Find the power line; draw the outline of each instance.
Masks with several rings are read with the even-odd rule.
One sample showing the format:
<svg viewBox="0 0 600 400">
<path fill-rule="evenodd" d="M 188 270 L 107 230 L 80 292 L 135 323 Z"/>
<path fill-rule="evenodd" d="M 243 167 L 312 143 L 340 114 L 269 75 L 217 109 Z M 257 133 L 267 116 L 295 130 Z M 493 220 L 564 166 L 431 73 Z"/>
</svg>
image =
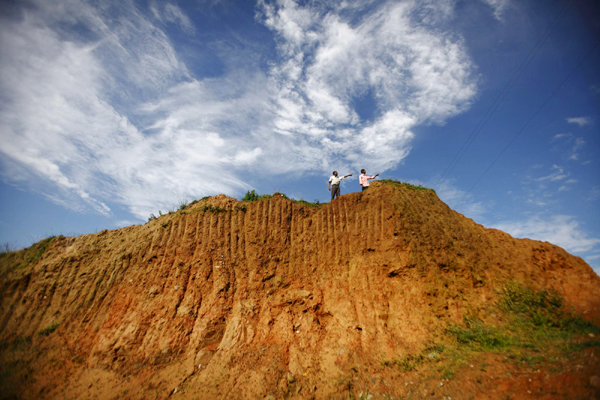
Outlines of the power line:
<svg viewBox="0 0 600 400">
<path fill-rule="evenodd" d="M 467 193 L 470 193 L 473 189 L 481 180 L 492 167 L 506 151 L 516 140 L 520 135 L 537 115 L 554 96 L 574 73 L 588 58 L 593 52 L 600 44 L 596 44 L 580 61 L 569 73 L 565 79 L 561 83 L 544 102 L 536 111 L 502 151 L 500 153 L 470 188 Z"/>
<path fill-rule="evenodd" d="M 436 183 L 438 183 L 453 170 L 470 146 L 475 140 L 486 124 L 508 94 L 510 90 L 541 48 L 550 35 L 551 31 L 557 26 L 560 21 L 566 14 L 573 1 L 571 0 L 557 16 L 554 23 L 549 25 L 534 46 L 530 51 L 527 56 L 509 80 L 493 103 L 476 126 L 440 177 Z"/>
</svg>

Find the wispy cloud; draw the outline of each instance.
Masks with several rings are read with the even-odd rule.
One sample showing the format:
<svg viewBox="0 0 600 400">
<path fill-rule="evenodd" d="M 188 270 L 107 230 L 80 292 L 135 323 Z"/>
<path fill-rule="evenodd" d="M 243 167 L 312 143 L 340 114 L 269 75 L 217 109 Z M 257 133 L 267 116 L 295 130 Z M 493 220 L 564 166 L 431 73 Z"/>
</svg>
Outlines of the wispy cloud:
<svg viewBox="0 0 600 400">
<path fill-rule="evenodd" d="M 572 160 L 577 161 L 579 158 L 579 151 L 583 148 L 585 144 L 585 140 L 581 138 L 577 138 L 575 143 L 571 151 L 569 156 L 569 160 Z"/>
<path fill-rule="evenodd" d="M 2 17 L 0 39 L 3 55 L 0 59 L 0 150 L 5 180 L 26 182 L 57 203 L 79 210 L 89 208 L 108 215 L 112 204 L 125 205 L 139 219 L 173 204 L 173 199 L 220 193 L 236 194 L 250 188 L 252 176 L 329 171 L 333 162 L 340 168 L 352 165 L 382 171 L 398 164 L 410 151 L 415 126 L 442 122 L 468 108 L 476 92 L 473 68 L 461 38 L 437 25 L 453 17 L 452 1 L 437 6 L 415 1 L 380 3 L 346 2 L 331 6 L 314 3 L 299 5 L 292 1 L 259 2 L 258 19 L 274 33 L 278 52 L 265 71 L 253 60 L 252 49 L 243 48 L 222 54 L 223 73 L 215 78 L 196 76 L 182 62 L 163 28 L 173 23 L 190 36 L 200 31 L 175 3 L 152 3 L 147 13 L 131 1 L 108 3 L 96 8 L 83 1 L 45 2 L 40 0 L 21 10 L 20 18 Z M 372 103 L 375 111 L 371 116 L 360 116 L 354 105 L 358 98 Z"/>
<path fill-rule="evenodd" d="M 298 147 L 309 148 L 315 157 L 314 163 L 329 169 L 329 163 L 356 165 L 358 160 L 369 156 L 367 168 L 381 170 L 393 167 L 405 157 L 409 150 L 415 126 L 428 123 L 442 123 L 445 119 L 466 109 L 476 90 L 472 75 L 472 64 L 459 37 L 437 29 L 430 29 L 427 21 L 438 21 L 450 17 L 451 9 L 420 6 L 418 2 L 386 3 L 369 11 L 360 19 L 353 12 L 355 2 L 345 2 L 334 8 L 314 4 L 301 6 L 289 0 L 271 3 L 260 1 L 260 20 L 275 33 L 282 61 L 271 70 L 271 83 L 276 96 L 273 105 L 275 131 L 290 138 Z M 371 118 L 361 118 L 353 105 L 355 99 L 366 99 L 376 105 L 377 113 Z"/>
<path fill-rule="evenodd" d="M 430 186 L 435 189 L 438 196 L 453 209 L 461 213 L 470 218 L 480 220 L 489 212 L 489 205 L 486 206 L 483 202 L 475 200 L 472 194 L 457 187 L 454 180 L 445 179 L 440 181 L 436 180 L 433 184 L 431 183 L 426 184 L 426 186 Z"/>
<path fill-rule="evenodd" d="M 563 180 L 569 177 L 569 173 L 565 172 L 564 168 L 561 167 L 557 165 L 553 165 L 552 168 L 552 172 L 551 174 L 535 179 L 539 182 L 548 181 L 558 181 Z"/>
<path fill-rule="evenodd" d="M 562 192 L 569 190 L 571 190 L 571 187 L 568 185 L 573 185 L 580 181 L 576 180 L 578 179 L 568 179 L 564 182 L 566 183 L 557 189 L 559 190 L 557 191 Z"/>
<path fill-rule="evenodd" d="M 530 204 L 542 207 L 547 206 L 547 203 L 536 198 L 530 198 L 525 201 L 529 204 Z"/>
<path fill-rule="evenodd" d="M 109 214 L 106 200 L 117 201 L 130 206 L 135 213 L 141 206 L 128 193 L 142 186 L 152 186 L 152 180 L 167 179 L 174 171 L 166 167 L 159 175 L 150 176 L 148 166 L 161 165 L 160 150 L 170 143 L 157 143 L 157 136 L 146 136 L 135 127 L 124 113 L 132 113 L 136 106 L 132 98 L 154 96 L 189 75 L 187 70 L 177 59 L 166 37 L 132 7 L 118 7 L 124 19 L 112 20 L 85 4 L 73 2 L 56 7 L 40 1 L 38 10 L 25 10 L 21 19 L 3 21 L 0 34 L 4 57 L 0 58 L 0 85 L 3 95 L 0 113 L 0 151 L 3 157 L 24 167 L 28 172 L 28 179 L 32 186 L 39 186 L 41 182 L 54 182 L 55 190 L 46 197 L 77 210 L 83 202 L 102 214 Z M 73 40 L 71 31 L 64 32 L 66 21 L 79 23 L 89 32 L 83 40 Z M 145 201 L 150 202 L 165 184 L 161 183 Z"/>
<path fill-rule="evenodd" d="M 498 20 L 502 21 L 503 17 L 504 14 L 510 3 L 510 0 L 481 0 L 485 3 L 489 5 L 492 9 L 494 13 L 494 15 Z"/>
<path fill-rule="evenodd" d="M 504 231 L 518 238 L 527 238 L 550 242 L 562 247 L 571 252 L 579 253 L 593 251 L 600 243 L 600 239 L 591 237 L 581 228 L 579 223 L 574 217 L 565 215 L 558 215 L 546 216 L 536 215 L 524 221 L 507 221 L 494 224 L 493 227 Z"/>
<path fill-rule="evenodd" d="M 591 187 L 588 194 L 584 199 L 588 202 L 594 202 L 600 199 L 600 187 L 594 186 L 592 187 Z"/>
<path fill-rule="evenodd" d="M 181 9 L 177 5 L 170 3 L 164 3 L 166 4 L 160 3 L 152 3 L 150 6 L 152 12 L 158 20 L 172 23 L 180 27 L 185 32 L 188 34 L 193 35 L 196 30 L 194 25 L 187 15 L 185 15 Z"/>
<path fill-rule="evenodd" d="M 589 117 L 578 117 L 574 118 L 568 118 L 567 121 L 569 123 L 576 124 L 581 128 L 588 126 L 593 124 L 594 121 Z"/>
<path fill-rule="evenodd" d="M 557 140 L 568 138 L 572 137 L 572 134 L 568 133 L 565 133 L 561 134 L 557 134 L 553 136 L 552 142 L 553 142 Z"/>
</svg>

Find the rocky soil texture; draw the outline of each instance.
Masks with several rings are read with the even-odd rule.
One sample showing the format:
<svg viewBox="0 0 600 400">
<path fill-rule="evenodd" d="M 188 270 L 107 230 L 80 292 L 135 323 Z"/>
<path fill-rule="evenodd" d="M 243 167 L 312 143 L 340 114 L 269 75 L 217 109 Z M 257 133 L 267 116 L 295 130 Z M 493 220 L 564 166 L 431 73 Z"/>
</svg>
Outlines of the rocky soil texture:
<svg viewBox="0 0 600 400">
<path fill-rule="evenodd" d="M 552 244 L 514 238 L 498 230 L 487 229 L 449 208 L 430 190 L 390 181 L 374 183 L 367 192 L 347 194 L 329 204 L 315 205 L 293 201 L 279 194 L 248 203 L 221 195 L 204 199 L 146 224 L 72 238 L 49 238 L 25 250 L 0 255 L 0 399 L 165 399 L 349 398 L 524 399 L 600 398 L 600 330 L 600 277 L 581 259 Z"/>
</svg>

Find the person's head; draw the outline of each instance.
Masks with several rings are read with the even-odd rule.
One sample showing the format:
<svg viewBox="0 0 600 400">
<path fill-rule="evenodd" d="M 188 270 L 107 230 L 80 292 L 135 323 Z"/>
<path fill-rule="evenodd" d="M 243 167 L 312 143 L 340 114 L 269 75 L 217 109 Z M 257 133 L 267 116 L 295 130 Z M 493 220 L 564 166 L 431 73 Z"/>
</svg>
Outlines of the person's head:
<svg viewBox="0 0 600 400">
<path fill-rule="evenodd" d="M 333 175 L 336 176 L 338 175 L 338 172 L 337 171 L 333 171 Z"/>
<path fill-rule="evenodd" d="M 361 169 L 361 173 L 364 174 L 366 174 L 366 170 L 365 169 Z"/>
</svg>

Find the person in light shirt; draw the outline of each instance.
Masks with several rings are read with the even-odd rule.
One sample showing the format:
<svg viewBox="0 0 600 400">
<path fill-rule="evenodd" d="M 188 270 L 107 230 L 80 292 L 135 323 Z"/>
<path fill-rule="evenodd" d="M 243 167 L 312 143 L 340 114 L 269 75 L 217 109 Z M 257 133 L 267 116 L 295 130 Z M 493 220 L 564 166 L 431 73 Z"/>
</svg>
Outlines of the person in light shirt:
<svg viewBox="0 0 600 400">
<path fill-rule="evenodd" d="M 328 188 L 330 192 L 331 190 L 331 200 L 335 200 L 333 199 L 337 196 L 338 198 L 340 195 L 340 185 L 339 187 L 341 180 L 342 180 L 347 177 L 352 176 L 352 174 L 348 174 L 341 177 L 338 177 L 338 173 L 337 171 L 333 171 L 333 176 L 331 176 L 328 183 Z"/>
<path fill-rule="evenodd" d="M 367 170 L 363 169 L 361 170 L 361 174 L 359 177 L 359 183 L 362 187 L 362 191 L 365 191 L 369 186 L 369 180 L 374 179 L 380 174 L 377 174 L 373 176 L 368 176 L 366 175 L 366 171 Z"/>
</svg>

